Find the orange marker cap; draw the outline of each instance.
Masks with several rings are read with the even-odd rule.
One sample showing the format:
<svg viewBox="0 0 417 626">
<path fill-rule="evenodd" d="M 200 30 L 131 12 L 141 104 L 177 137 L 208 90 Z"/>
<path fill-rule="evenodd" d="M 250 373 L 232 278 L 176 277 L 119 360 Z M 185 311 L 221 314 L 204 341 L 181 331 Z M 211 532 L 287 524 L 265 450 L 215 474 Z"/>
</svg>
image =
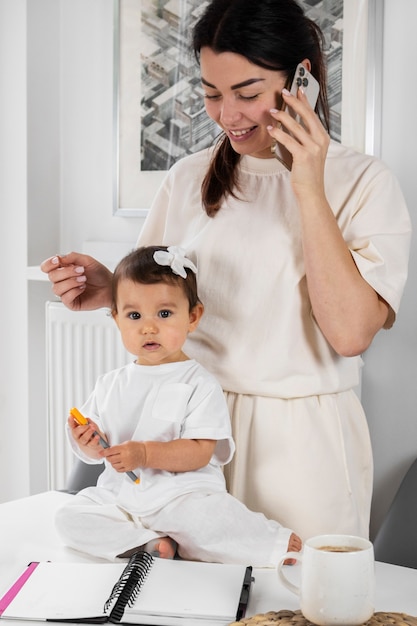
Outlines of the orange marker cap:
<svg viewBox="0 0 417 626">
<path fill-rule="evenodd" d="M 88 424 L 88 420 L 79 412 L 77 408 L 73 407 L 72 409 L 71 407 L 70 413 L 75 420 L 81 425 L 85 425 Z"/>
</svg>

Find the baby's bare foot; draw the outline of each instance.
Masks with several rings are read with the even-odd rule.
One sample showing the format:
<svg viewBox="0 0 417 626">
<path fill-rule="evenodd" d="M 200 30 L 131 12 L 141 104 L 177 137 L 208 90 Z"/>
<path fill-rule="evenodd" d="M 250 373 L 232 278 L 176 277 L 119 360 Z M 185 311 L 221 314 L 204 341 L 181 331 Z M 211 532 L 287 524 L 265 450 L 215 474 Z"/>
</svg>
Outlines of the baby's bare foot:
<svg viewBox="0 0 417 626">
<path fill-rule="evenodd" d="M 175 541 L 168 537 L 163 537 L 155 547 L 155 548 L 159 553 L 160 558 L 173 559 L 175 555 L 176 551 L 177 545 Z"/>
<path fill-rule="evenodd" d="M 141 546 L 134 547 L 118 555 L 119 558 L 129 558 L 138 551 L 146 551 L 160 558 L 173 559 L 175 555 L 177 547 L 177 543 L 169 537 L 162 537 L 160 538 L 154 539 Z"/>
<path fill-rule="evenodd" d="M 155 539 L 147 543 L 144 547 L 145 550 L 154 554 L 160 558 L 169 559 L 173 559 L 175 555 L 177 547 L 177 543 L 169 537 L 160 537 L 162 538 Z"/>
</svg>

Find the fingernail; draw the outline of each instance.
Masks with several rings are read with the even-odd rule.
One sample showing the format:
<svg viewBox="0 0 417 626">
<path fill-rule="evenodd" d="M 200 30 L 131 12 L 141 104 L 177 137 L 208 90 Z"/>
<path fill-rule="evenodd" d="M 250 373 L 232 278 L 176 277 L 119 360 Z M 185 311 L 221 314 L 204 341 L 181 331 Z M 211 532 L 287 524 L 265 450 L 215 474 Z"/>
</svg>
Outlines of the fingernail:
<svg viewBox="0 0 417 626">
<path fill-rule="evenodd" d="M 270 111 L 270 113 L 274 114 L 279 112 L 278 111 L 276 108 L 271 108 Z"/>
<path fill-rule="evenodd" d="M 87 280 L 85 275 L 81 276 L 80 276 L 76 278 L 76 280 L 77 282 L 82 283 L 86 281 Z"/>
<path fill-rule="evenodd" d="M 288 89 L 284 88 L 281 93 L 287 96 L 291 96 L 292 95 L 290 91 Z"/>
<path fill-rule="evenodd" d="M 56 265 L 59 264 L 59 260 L 58 256 L 54 256 L 51 260 L 52 263 Z"/>
<path fill-rule="evenodd" d="M 79 266 L 75 267 L 74 271 L 77 273 L 82 274 L 84 271 L 84 267 L 82 266 Z"/>
</svg>

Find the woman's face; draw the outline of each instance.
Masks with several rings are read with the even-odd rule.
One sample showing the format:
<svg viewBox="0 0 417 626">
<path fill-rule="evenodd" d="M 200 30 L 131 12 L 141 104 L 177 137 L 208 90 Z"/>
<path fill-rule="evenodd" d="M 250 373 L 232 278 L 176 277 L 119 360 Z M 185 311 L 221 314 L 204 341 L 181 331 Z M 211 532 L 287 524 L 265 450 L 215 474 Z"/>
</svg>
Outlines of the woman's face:
<svg viewBox="0 0 417 626">
<path fill-rule="evenodd" d="M 207 113 L 226 133 L 234 150 L 241 155 L 247 154 L 260 158 L 272 158 L 271 147 L 273 141 L 267 129 L 274 121 L 269 112 L 273 108 L 278 108 L 281 99 L 280 94 L 285 85 L 286 77 L 283 72 L 268 70 L 252 63 L 243 56 L 229 52 L 215 53 L 210 47 L 203 47 L 200 54 L 201 80 L 205 95 L 205 105 Z"/>
</svg>

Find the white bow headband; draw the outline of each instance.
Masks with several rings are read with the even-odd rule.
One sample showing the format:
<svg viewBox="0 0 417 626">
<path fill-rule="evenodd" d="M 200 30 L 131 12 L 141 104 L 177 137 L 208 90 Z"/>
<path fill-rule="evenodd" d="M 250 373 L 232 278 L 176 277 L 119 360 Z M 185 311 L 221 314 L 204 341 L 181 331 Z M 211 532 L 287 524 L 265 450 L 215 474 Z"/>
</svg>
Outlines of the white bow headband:
<svg viewBox="0 0 417 626">
<path fill-rule="evenodd" d="M 168 251 L 160 250 L 154 252 L 153 257 L 156 263 L 163 266 L 170 266 L 173 272 L 185 279 L 187 275 L 185 268 L 192 270 L 196 275 L 197 269 L 191 260 L 185 257 L 185 250 L 177 246 L 171 246 L 166 250 Z"/>
</svg>

